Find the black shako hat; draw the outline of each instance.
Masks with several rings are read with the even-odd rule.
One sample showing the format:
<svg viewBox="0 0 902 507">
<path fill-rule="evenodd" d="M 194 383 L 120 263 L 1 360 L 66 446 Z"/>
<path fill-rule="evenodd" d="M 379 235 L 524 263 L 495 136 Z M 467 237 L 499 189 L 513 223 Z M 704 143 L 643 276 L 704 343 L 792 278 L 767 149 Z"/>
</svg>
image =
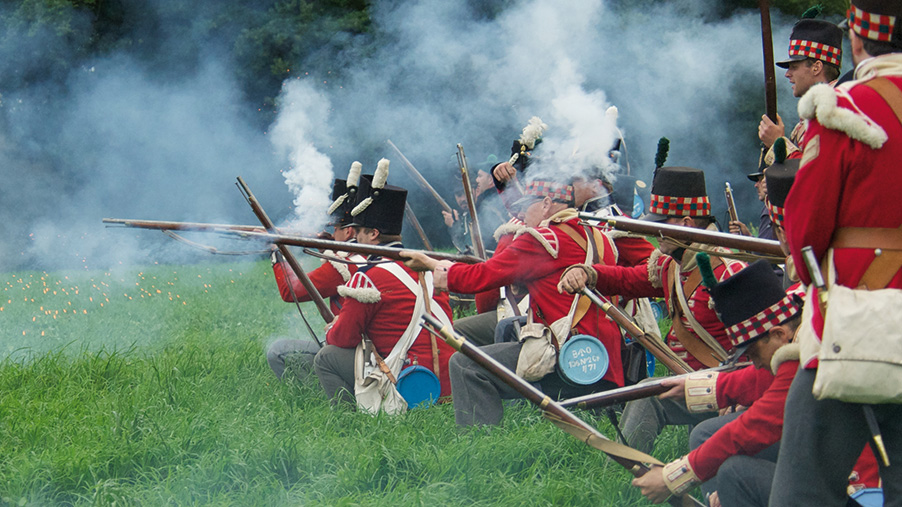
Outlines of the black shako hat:
<svg viewBox="0 0 902 507">
<path fill-rule="evenodd" d="M 855 32 L 860 37 L 876 41 L 887 42 L 895 48 L 902 50 L 902 3 L 897 0 L 852 0 L 848 15 L 848 21 L 849 29 Z"/>
<path fill-rule="evenodd" d="M 710 217 L 712 208 L 707 194 L 703 170 L 689 167 L 659 167 L 655 172 L 651 191 L 649 211 L 642 219 L 649 221 L 660 222 L 672 217 Z"/>
<path fill-rule="evenodd" d="M 386 185 L 389 163 L 388 159 L 380 159 L 375 174 L 371 176 L 365 175 L 360 178 L 356 201 L 350 213 L 353 226 L 365 227 L 379 230 L 384 235 L 401 235 L 407 195 L 407 190 L 400 187 Z"/>
<path fill-rule="evenodd" d="M 770 263 L 765 260 L 759 260 L 741 270 L 736 274 L 708 289 L 713 300 L 718 317 L 724 325 L 733 346 L 738 349 L 761 337 L 770 329 L 785 322 L 797 314 L 801 308 L 801 299 L 795 294 L 788 295 L 783 289 L 781 280 L 774 272 Z"/>
<path fill-rule="evenodd" d="M 782 68 L 788 68 L 792 62 L 805 60 L 809 57 L 841 68 L 843 32 L 838 26 L 825 20 L 811 19 L 805 18 L 798 21 L 792 30 L 788 52 L 789 58 L 775 63 Z"/>
<path fill-rule="evenodd" d="M 778 156 L 774 163 L 766 169 L 765 176 L 767 192 L 766 203 L 769 215 L 774 226 L 782 226 L 785 220 L 784 215 L 784 209 L 786 198 L 794 182 L 795 177 L 800 167 L 800 158 L 780 160 Z M 783 153 L 785 156 L 785 149 Z"/>
</svg>

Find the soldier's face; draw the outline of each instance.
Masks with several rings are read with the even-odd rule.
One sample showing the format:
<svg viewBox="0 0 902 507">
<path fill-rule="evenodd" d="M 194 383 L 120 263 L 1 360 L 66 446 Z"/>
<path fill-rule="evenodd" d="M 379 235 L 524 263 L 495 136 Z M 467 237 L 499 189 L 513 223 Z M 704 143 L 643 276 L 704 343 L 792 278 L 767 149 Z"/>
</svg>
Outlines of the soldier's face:
<svg viewBox="0 0 902 507">
<path fill-rule="evenodd" d="M 333 234 L 334 241 L 340 241 L 342 242 L 347 241 L 355 237 L 356 233 L 353 227 L 336 227 Z"/>
<path fill-rule="evenodd" d="M 812 63 L 807 60 L 795 62 L 790 63 L 785 73 L 785 77 L 789 80 L 792 86 L 793 93 L 795 97 L 801 97 L 815 84 L 822 81 L 817 72 L 824 65 L 819 60 Z"/>
<path fill-rule="evenodd" d="M 755 187 L 757 191 L 758 196 L 758 200 L 764 202 L 766 195 L 766 181 L 764 176 L 760 176 L 758 180 L 755 184 Z"/>
</svg>

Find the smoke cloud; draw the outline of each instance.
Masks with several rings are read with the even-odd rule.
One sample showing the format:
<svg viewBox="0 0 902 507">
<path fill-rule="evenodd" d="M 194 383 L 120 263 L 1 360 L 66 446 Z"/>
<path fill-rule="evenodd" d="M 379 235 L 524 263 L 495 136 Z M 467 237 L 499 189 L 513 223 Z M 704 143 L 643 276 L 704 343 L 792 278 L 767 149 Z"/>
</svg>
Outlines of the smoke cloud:
<svg viewBox="0 0 902 507">
<path fill-rule="evenodd" d="M 413 2 L 373 1 L 374 38 L 358 37 L 326 67 L 319 54 L 298 66 L 325 69 L 284 83 L 271 127 L 262 132 L 251 118 L 255 107 L 243 101 L 224 48 L 209 48 L 190 72 L 161 74 L 125 50 L 72 71 L 61 85 L 0 92 L 0 215 L 6 240 L 0 244 L 0 269 L 79 267 L 100 269 L 123 262 L 185 262 L 201 255 L 149 231 L 104 229 L 100 218 L 109 217 L 253 224 L 255 219 L 232 184 L 242 175 L 274 219 L 314 229 L 323 223 L 333 177 L 345 178 L 351 162 L 359 159 L 369 174 L 383 156 L 394 161 L 388 183 L 410 189 L 410 204 L 436 244 L 450 243 L 434 202 L 404 171 L 385 140 L 391 139 L 450 203 L 451 190 L 460 186 L 455 157 L 457 142 L 466 148 L 472 171 L 488 169 L 490 156 L 506 160 L 511 143 L 533 115 L 549 124 L 541 149 L 546 155 L 538 169 L 574 175 L 591 164 L 604 167 L 614 178 L 627 168 L 610 166 L 606 156 L 619 128 L 625 136 L 630 172 L 650 183 L 657 140 L 664 135 L 672 140 L 668 165 L 688 165 L 704 169 L 715 210 L 723 210 L 723 181 L 732 181 L 743 218 L 755 223 L 760 206 L 744 175 L 756 169 L 758 156 L 756 129 L 763 107 L 760 22 L 756 11 L 741 12 L 726 20 L 709 20 L 718 2 L 646 2 L 522 0 L 492 4 L 461 0 L 424 0 Z M 774 13 L 774 51 L 778 58 L 785 54 L 792 20 Z M 796 119 L 795 102 L 784 79 L 778 76 L 780 112 L 789 129 Z M 163 42 L 157 45 L 156 66 L 170 58 L 174 67 L 185 67 Z M 760 95 L 754 107 L 740 106 L 738 99 Z M 613 104 L 620 110 L 616 121 L 604 113 Z M 12 47 L 0 62 L 16 61 Z"/>
</svg>

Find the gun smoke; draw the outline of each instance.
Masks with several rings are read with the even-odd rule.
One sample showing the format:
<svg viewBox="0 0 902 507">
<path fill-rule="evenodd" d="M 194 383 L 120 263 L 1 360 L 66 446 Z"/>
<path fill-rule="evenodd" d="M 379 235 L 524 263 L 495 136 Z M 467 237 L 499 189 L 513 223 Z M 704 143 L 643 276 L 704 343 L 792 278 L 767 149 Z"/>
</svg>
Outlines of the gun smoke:
<svg viewBox="0 0 902 507">
<path fill-rule="evenodd" d="M 207 256 L 144 230 L 104 230 L 100 218 L 110 217 L 254 224 L 254 217 L 234 187 L 235 176 L 243 176 L 275 220 L 314 228 L 322 223 L 333 177 L 345 178 L 351 162 L 358 159 L 370 174 L 380 158 L 395 156 L 385 141 L 390 138 L 437 189 L 449 190 L 460 185 L 454 150 L 459 141 L 466 148 L 473 172 L 488 168 L 489 155 L 506 160 L 511 142 L 533 115 L 550 125 L 541 148 L 552 155 L 539 166 L 540 170 L 577 172 L 592 163 L 617 176 L 606 156 L 619 128 L 625 136 L 632 173 L 650 183 L 656 144 L 661 135 L 672 139 L 668 164 L 704 168 L 715 209 L 722 210 L 723 181 L 733 181 L 742 218 L 755 222 L 760 206 L 743 175 L 756 169 L 758 154 L 756 127 L 764 106 L 758 11 L 741 12 L 726 20 L 705 21 L 718 2 L 617 2 L 609 0 L 576 0 L 565 5 L 551 0 L 521 0 L 490 5 L 466 0 L 425 0 L 414 2 L 375 1 L 370 8 L 377 42 L 361 37 L 332 64 L 334 78 L 290 79 L 284 84 L 270 130 L 262 133 L 250 117 L 256 106 L 242 101 L 224 48 L 208 47 L 191 73 L 159 75 L 136 54 L 125 51 L 95 60 L 68 75 L 63 86 L 43 85 L 0 92 L 0 196 L 6 241 L 0 247 L 0 270 L 72 268 L 103 269 L 123 263 L 186 262 Z M 420 191 L 396 164 L 387 183 L 409 188 L 411 205 L 437 244 L 449 243 L 431 197 Z M 793 20 L 774 14 L 774 54 L 783 55 Z M 780 112 L 789 128 L 795 120 L 795 102 L 782 78 L 778 78 Z M 737 110 L 737 96 L 761 95 L 761 110 Z M 620 110 L 616 123 L 603 113 L 612 104 Z M 171 58 L 174 66 L 180 54 L 156 55 L 155 62 Z M 0 54 L 0 62 L 22 62 L 11 54 Z M 41 45 L 34 37 L 23 44 Z"/>
</svg>

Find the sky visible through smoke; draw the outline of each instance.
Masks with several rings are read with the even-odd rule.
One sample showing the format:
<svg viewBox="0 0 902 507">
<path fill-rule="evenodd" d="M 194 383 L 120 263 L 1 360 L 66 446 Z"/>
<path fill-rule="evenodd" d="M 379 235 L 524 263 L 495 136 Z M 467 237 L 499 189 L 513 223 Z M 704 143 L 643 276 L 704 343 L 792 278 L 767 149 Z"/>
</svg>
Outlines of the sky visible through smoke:
<svg viewBox="0 0 902 507">
<path fill-rule="evenodd" d="M 465 146 L 472 170 L 487 168 L 488 155 L 508 158 L 510 145 L 533 115 L 548 123 L 544 148 L 550 155 L 540 170 L 571 171 L 603 156 L 614 139 L 615 123 L 603 113 L 612 104 L 620 110 L 616 124 L 625 136 L 631 172 L 650 183 L 657 140 L 664 135 L 672 141 L 667 164 L 704 168 L 715 209 L 723 217 L 723 181 L 732 181 L 743 218 L 756 224 L 760 205 L 745 175 L 757 165 L 757 119 L 763 111 L 737 111 L 737 93 L 764 97 L 758 11 L 741 12 L 726 20 L 706 23 L 704 13 L 714 2 L 673 2 L 662 4 L 577 0 L 563 4 L 550 0 L 515 0 L 491 20 L 476 15 L 466 1 L 428 0 L 415 2 L 374 2 L 371 14 L 382 45 L 365 58 L 353 50 L 333 64 L 342 71 L 336 82 L 315 78 L 286 80 L 271 127 L 262 132 L 250 117 L 256 105 L 244 103 L 222 51 L 210 50 L 196 68 L 177 79 L 159 77 L 124 54 L 112 55 L 71 72 L 64 89 L 39 87 L 11 92 L 0 90 L 0 164 L 4 240 L 0 245 L 0 272 L 18 269 L 104 269 L 121 263 L 186 262 L 204 255 L 151 231 L 104 229 L 102 217 L 250 224 L 257 222 L 233 183 L 241 175 L 273 217 L 312 232 L 323 222 L 333 177 L 345 177 L 352 161 L 359 160 L 370 175 L 381 157 L 392 161 L 388 183 L 410 189 L 410 203 L 437 243 L 450 244 L 431 198 L 414 184 L 386 140 L 391 139 L 450 203 L 460 180 L 455 157 L 457 142 Z M 779 109 L 790 129 L 797 116 L 787 81 L 778 73 Z M 773 13 L 776 59 L 784 57 L 792 20 Z"/>
</svg>

